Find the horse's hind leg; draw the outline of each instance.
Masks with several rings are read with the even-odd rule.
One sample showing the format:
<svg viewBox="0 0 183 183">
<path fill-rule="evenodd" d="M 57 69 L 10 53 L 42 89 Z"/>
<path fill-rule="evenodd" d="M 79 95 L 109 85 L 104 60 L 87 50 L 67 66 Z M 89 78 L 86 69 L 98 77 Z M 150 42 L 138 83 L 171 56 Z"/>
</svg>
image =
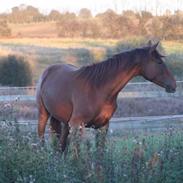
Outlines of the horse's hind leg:
<svg viewBox="0 0 183 183">
<path fill-rule="evenodd" d="M 61 133 L 61 122 L 53 117 L 51 117 L 50 120 L 50 125 L 51 133 L 56 135 L 57 138 L 60 139 Z"/>
<path fill-rule="evenodd" d="M 68 140 L 69 130 L 69 125 L 67 124 L 62 123 L 63 126 L 62 129 L 60 143 L 62 152 L 64 152 L 66 148 L 67 144 L 68 142 L 69 144 Z"/>
<path fill-rule="evenodd" d="M 50 121 L 51 131 L 54 135 L 55 133 L 57 138 L 58 138 L 60 145 L 61 151 L 64 152 L 67 144 L 67 138 L 69 134 L 69 126 L 66 124 L 62 123 L 56 119 L 52 117 L 51 117 Z"/>
<path fill-rule="evenodd" d="M 44 140 L 44 135 L 47 122 L 48 118 L 49 118 L 49 114 L 46 109 L 41 100 L 38 105 L 39 105 L 38 108 L 38 133 L 39 137 L 43 142 Z"/>
</svg>

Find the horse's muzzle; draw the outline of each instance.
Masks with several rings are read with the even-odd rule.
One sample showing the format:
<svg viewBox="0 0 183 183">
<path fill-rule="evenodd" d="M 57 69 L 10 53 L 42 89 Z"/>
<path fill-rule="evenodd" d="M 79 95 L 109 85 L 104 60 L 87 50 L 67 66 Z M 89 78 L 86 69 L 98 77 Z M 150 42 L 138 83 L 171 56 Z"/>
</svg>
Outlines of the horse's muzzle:
<svg viewBox="0 0 183 183">
<path fill-rule="evenodd" d="M 167 93 L 175 93 L 176 92 L 176 88 L 174 88 L 167 86 L 165 90 L 166 90 Z"/>
</svg>

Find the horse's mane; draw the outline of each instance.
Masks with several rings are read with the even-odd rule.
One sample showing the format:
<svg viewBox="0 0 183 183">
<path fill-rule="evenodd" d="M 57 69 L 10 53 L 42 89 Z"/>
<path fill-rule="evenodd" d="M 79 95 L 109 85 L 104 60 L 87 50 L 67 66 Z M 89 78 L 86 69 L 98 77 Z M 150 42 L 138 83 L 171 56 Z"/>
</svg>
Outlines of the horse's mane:
<svg viewBox="0 0 183 183">
<path fill-rule="evenodd" d="M 113 56 L 99 63 L 95 63 L 90 65 L 81 67 L 78 71 L 78 77 L 83 78 L 84 78 L 85 81 L 90 83 L 98 87 L 100 86 L 110 79 L 114 77 L 114 74 L 117 74 L 122 66 L 125 67 L 129 67 L 133 64 L 132 59 L 133 61 L 132 57 L 134 56 L 134 52 L 136 52 L 136 49 L 135 49 L 133 50 L 132 50 L 120 53 Z M 126 60 L 127 62 L 124 61 Z"/>
</svg>

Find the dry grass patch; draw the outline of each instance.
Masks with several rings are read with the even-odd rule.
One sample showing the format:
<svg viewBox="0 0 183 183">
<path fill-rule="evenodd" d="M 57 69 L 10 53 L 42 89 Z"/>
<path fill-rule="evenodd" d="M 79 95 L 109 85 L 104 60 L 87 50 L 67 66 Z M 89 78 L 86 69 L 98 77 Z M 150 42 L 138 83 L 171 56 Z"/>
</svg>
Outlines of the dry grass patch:
<svg viewBox="0 0 183 183">
<path fill-rule="evenodd" d="M 115 46 L 118 41 L 119 40 L 114 40 L 110 39 L 106 40 L 100 39 L 90 39 L 74 38 L 76 39 L 68 38 L 30 38 L 26 37 L 28 38 L 22 38 L 0 39 L 0 44 L 17 45 L 29 45 L 45 47 L 60 48 L 85 48 L 102 47 Z"/>
<path fill-rule="evenodd" d="M 11 27 L 12 32 L 12 36 L 15 37 L 21 37 L 19 38 L 26 37 L 32 38 L 35 37 L 45 37 L 49 38 L 53 37 L 57 37 L 57 33 L 56 24 L 55 22 L 41 22 L 39 23 L 33 23 L 15 24 L 9 24 L 10 29 Z"/>
</svg>

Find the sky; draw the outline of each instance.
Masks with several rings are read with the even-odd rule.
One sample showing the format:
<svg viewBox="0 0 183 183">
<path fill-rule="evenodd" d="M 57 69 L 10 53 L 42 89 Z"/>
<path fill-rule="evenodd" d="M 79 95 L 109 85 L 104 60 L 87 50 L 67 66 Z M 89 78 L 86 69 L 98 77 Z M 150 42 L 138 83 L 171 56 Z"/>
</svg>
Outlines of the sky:
<svg viewBox="0 0 183 183">
<path fill-rule="evenodd" d="M 10 12 L 11 8 L 15 6 L 19 6 L 21 4 L 31 5 L 35 7 L 40 9 L 41 12 L 47 14 L 49 13 L 51 9 L 55 9 L 64 12 L 68 11 L 78 13 L 81 8 L 87 8 L 91 10 L 94 15 L 100 12 L 103 12 L 108 9 L 112 9 L 119 13 L 120 13 L 124 10 L 132 10 L 136 11 L 145 10 L 152 12 L 154 14 L 163 14 L 166 10 L 167 9 L 171 10 L 172 12 L 178 9 L 183 11 L 183 0 L 4 0 L 0 0 L 0 1 L 4 1 L 1 4 L 0 8 L 0 12 Z"/>
</svg>

